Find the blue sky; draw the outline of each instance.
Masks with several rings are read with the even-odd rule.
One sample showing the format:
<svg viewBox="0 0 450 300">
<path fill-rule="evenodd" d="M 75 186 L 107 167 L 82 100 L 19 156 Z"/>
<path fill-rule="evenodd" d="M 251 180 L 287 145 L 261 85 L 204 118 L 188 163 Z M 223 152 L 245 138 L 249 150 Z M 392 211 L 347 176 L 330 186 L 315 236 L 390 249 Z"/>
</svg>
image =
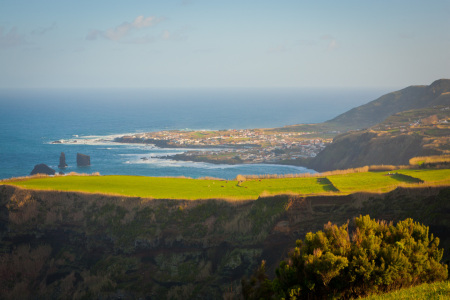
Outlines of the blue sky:
<svg viewBox="0 0 450 300">
<path fill-rule="evenodd" d="M 299 0 L 255 1 L 251 0 L 205 1 L 198 0 L 156 1 L 78 1 L 0 0 L 0 88 L 152 87 L 402 87 L 414 84 L 429 84 L 438 78 L 450 78 L 450 1 L 384 1 L 307 1 Z"/>
</svg>

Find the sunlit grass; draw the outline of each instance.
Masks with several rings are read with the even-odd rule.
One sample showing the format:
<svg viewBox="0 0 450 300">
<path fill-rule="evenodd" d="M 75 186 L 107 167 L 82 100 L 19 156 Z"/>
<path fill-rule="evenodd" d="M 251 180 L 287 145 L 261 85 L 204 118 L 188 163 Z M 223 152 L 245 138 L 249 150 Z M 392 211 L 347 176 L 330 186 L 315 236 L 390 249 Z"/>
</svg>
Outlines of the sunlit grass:
<svg viewBox="0 0 450 300">
<path fill-rule="evenodd" d="M 366 300 L 378 300 L 411 299 L 423 299 L 438 300 L 450 299 L 450 281 L 442 281 L 444 282 L 439 282 L 427 284 L 423 284 L 415 287 L 403 289 L 384 294 L 371 296 L 362 299 Z"/>
<path fill-rule="evenodd" d="M 435 182 L 447 180 L 450 180 L 450 169 L 440 169 L 432 170 L 434 169 L 412 170 L 408 170 L 404 169 L 406 170 L 402 170 L 396 171 L 401 174 L 402 174 L 421 179 L 421 180 L 429 182 Z"/>
<path fill-rule="evenodd" d="M 403 182 L 389 175 L 388 172 L 366 172 L 364 173 L 353 173 L 338 175 L 332 175 L 327 177 L 341 193 L 350 193 L 358 191 L 389 191 Z"/>
<path fill-rule="evenodd" d="M 101 193 L 152 198 L 177 199 L 233 198 L 240 199 L 257 199 L 261 193 L 274 194 L 289 192 L 303 194 L 327 192 L 326 186 L 317 182 L 317 178 L 305 178 L 304 180 L 290 179 L 250 180 L 246 181 L 239 185 L 237 181 L 231 180 L 214 180 L 179 178 L 144 177 L 138 176 L 115 176 L 65 176 L 42 178 L 35 178 L 14 182 L 8 182 L 11 184 L 30 189 L 36 189 L 70 191 L 79 191 L 93 193 Z"/>
<path fill-rule="evenodd" d="M 450 169 L 434 170 L 400 170 L 388 172 L 366 172 L 335 174 L 316 177 L 282 178 L 266 178 L 248 179 L 239 183 L 235 180 L 205 179 L 175 178 L 114 175 L 106 176 L 80 176 L 72 175 L 64 176 L 27 178 L 18 180 L 4 181 L 0 184 L 10 184 L 29 189 L 73 191 L 108 194 L 160 199 L 225 199 L 235 200 L 246 199 L 256 199 L 261 195 L 265 196 L 283 194 L 311 195 L 316 194 L 347 194 L 357 192 L 386 192 L 405 185 L 420 186 L 424 184 L 450 184 Z"/>
</svg>

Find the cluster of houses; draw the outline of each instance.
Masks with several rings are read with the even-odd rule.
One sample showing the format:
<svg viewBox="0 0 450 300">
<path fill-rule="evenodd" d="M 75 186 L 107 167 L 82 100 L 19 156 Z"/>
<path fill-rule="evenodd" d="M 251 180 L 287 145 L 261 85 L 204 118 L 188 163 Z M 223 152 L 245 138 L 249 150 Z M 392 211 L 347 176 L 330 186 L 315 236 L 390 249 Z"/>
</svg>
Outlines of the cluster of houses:
<svg viewBox="0 0 450 300">
<path fill-rule="evenodd" d="M 221 153 L 227 153 L 228 156 L 232 155 L 247 163 L 277 162 L 283 160 L 290 160 L 302 157 L 314 157 L 332 141 L 331 139 L 307 138 L 306 135 L 313 134 L 313 132 L 278 132 L 269 130 L 253 129 L 243 129 L 241 130 L 201 131 L 164 131 L 139 134 L 136 138 L 159 140 L 163 140 L 170 144 L 189 147 L 192 146 L 218 147 L 219 149 L 204 151 L 194 151 L 186 153 L 189 156 L 198 156 L 215 157 Z M 223 146 L 228 146 L 225 148 L 220 148 Z"/>
<path fill-rule="evenodd" d="M 215 157 L 226 155 L 223 157 L 228 157 L 239 158 L 244 163 L 273 163 L 288 160 L 294 160 L 303 157 L 314 157 L 321 151 L 331 142 L 331 140 L 311 139 L 297 143 L 283 144 L 275 146 L 261 147 L 231 148 L 196 151 L 190 151 L 185 154 L 188 156 L 204 157 L 208 159 L 215 159 Z"/>
<path fill-rule="evenodd" d="M 188 146 L 193 145 L 218 146 L 225 145 L 246 145 L 250 144 L 255 145 L 299 145 L 300 141 L 303 141 L 302 136 L 314 133 L 312 132 L 296 132 L 292 133 L 288 132 L 273 132 L 261 130 L 244 129 L 240 130 L 203 131 L 164 131 L 145 133 L 134 136 L 145 139 L 162 140 L 175 144 Z"/>
</svg>

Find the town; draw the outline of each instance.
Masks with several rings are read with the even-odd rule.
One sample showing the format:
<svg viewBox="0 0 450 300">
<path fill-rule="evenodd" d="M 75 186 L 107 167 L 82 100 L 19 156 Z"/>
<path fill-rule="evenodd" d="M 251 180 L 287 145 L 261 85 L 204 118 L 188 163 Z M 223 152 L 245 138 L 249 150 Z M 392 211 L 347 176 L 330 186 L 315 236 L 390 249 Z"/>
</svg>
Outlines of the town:
<svg viewBox="0 0 450 300">
<path fill-rule="evenodd" d="M 244 129 L 238 130 L 232 129 L 230 130 L 208 131 L 207 130 L 195 131 L 184 131 L 178 130 L 153 132 L 136 134 L 131 136 L 126 136 L 116 139 L 117 142 L 130 143 L 140 143 L 153 144 L 159 147 L 170 148 L 186 148 L 190 149 L 186 153 L 163 157 L 169 159 L 235 164 L 242 163 L 284 163 L 295 160 L 299 158 L 314 157 L 330 143 L 332 142 L 332 138 L 323 138 L 316 132 L 284 132 L 271 129 Z"/>
</svg>

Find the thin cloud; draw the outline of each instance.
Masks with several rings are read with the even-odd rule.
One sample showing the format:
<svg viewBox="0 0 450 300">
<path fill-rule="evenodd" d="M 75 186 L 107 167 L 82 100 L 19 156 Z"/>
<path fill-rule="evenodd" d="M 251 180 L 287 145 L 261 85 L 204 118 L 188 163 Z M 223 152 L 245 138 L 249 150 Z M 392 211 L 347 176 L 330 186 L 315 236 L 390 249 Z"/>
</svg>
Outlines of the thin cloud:
<svg viewBox="0 0 450 300">
<path fill-rule="evenodd" d="M 322 36 L 321 39 L 328 42 L 327 50 L 332 51 L 336 50 L 339 46 L 339 45 L 336 39 L 331 35 L 327 34 Z"/>
<path fill-rule="evenodd" d="M 160 36 L 161 39 L 165 41 L 182 41 L 187 39 L 186 34 L 185 36 L 186 29 L 183 29 L 178 31 L 172 32 L 168 30 L 163 30 Z"/>
<path fill-rule="evenodd" d="M 57 28 L 55 21 L 54 23 L 47 27 L 41 28 L 36 29 L 31 32 L 32 35 L 43 35 L 50 31 L 51 31 Z"/>
<path fill-rule="evenodd" d="M 155 42 L 155 37 L 149 35 L 145 35 L 145 36 L 128 39 L 128 40 L 123 43 L 134 44 L 146 44 Z"/>
<path fill-rule="evenodd" d="M 125 37 L 129 36 L 133 31 L 137 31 L 146 28 L 151 27 L 159 23 L 165 19 L 152 16 L 148 17 L 141 16 L 137 16 L 133 22 L 125 22 L 118 26 L 114 28 L 110 28 L 106 30 L 101 30 L 95 29 L 90 31 L 86 37 L 86 39 L 91 41 L 96 40 L 99 38 L 104 38 L 113 41 L 121 41 Z"/>
<path fill-rule="evenodd" d="M 319 43 L 315 40 L 311 40 L 303 39 L 302 40 L 298 40 L 294 42 L 294 46 L 300 46 L 304 47 L 315 46 Z"/>
<path fill-rule="evenodd" d="M 283 45 L 279 45 L 279 46 L 271 48 L 267 51 L 270 53 L 278 53 L 287 51 L 287 47 Z"/>
<path fill-rule="evenodd" d="M 17 29 L 17 27 L 12 27 L 7 33 L 6 30 L 2 27 L 0 27 L 0 48 L 6 48 L 18 46 L 22 45 L 27 44 L 26 40 L 25 39 L 25 35 L 19 33 Z"/>
</svg>

